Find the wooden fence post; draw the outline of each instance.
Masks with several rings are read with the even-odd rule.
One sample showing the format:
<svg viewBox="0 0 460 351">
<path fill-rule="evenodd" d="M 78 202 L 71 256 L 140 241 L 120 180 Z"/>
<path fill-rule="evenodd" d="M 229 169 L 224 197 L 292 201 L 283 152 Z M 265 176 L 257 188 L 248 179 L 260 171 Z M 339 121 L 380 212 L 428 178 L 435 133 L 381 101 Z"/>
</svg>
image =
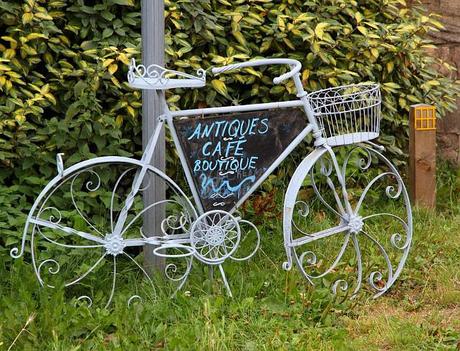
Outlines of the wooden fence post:
<svg viewBox="0 0 460 351">
<path fill-rule="evenodd" d="M 435 208 L 436 204 L 436 111 L 434 106 L 422 104 L 412 105 L 410 109 L 409 128 L 409 187 L 411 200 L 414 205 L 430 208 Z"/>
</svg>

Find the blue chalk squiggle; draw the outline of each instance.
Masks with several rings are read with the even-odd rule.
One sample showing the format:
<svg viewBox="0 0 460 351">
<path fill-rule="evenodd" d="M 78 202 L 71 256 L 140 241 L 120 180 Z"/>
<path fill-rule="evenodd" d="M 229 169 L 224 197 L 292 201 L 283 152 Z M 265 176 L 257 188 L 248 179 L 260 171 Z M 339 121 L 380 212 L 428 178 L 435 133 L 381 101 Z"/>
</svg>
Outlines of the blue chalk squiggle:
<svg viewBox="0 0 460 351">
<path fill-rule="evenodd" d="M 206 198 L 208 197 L 212 197 L 212 195 L 218 193 L 223 197 L 227 198 L 229 194 L 234 194 L 240 192 L 246 183 L 250 184 L 256 181 L 255 175 L 252 175 L 245 178 L 236 185 L 232 186 L 227 179 L 223 180 L 219 185 L 219 179 L 209 177 L 205 174 L 203 172 L 200 176 L 201 184 L 201 195 Z M 215 185 L 218 184 L 218 186 Z"/>
</svg>

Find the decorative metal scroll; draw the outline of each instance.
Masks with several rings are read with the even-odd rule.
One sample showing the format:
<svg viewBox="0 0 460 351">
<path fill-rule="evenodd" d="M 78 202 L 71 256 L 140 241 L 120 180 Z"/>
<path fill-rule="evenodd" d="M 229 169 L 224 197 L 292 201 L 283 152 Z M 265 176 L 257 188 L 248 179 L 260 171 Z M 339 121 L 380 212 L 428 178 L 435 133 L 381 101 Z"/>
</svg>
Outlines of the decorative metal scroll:
<svg viewBox="0 0 460 351">
<path fill-rule="evenodd" d="M 369 290 L 377 297 L 381 295 L 391 287 L 401 272 L 408 255 L 412 239 L 412 215 L 408 195 L 401 177 L 394 166 L 375 148 L 361 145 L 357 145 L 348 150 L 343 147 L 343 161 L 338 161 L 333 153 L 324 153 L 314 163 L 307 166 L 308 174 L 305 179 L 300 179 L 299 184 L 310 184 L 313 191 L 308 203 L 301 199 L 301 191 L 297 192 L 296 199 L 290 198 L 288 203 L 294 203 L 291 220 L 292 230 L 284 237 L 289 260 L 291 253 L 301 272 L 308 282 L 312 284 L 330 274 L 333 280 L 331 287 L 333 293 L 349 293 L 352 297 L 356 296 L 366 278 Z M 356 172 L 368 175 L 358 185 L 349 175 L 356 177 Z M 337 267 L 348 264 L 354 265 L 356 269 L 350 266 L 344 270 L 349 274 L 337 273 Z M 340 177 L 346 185 L 346 189 L 343 193 Z M 287 261 L 284 267 L 289 270 L 291 263 Z M 370 167 L 377 162 L 380 168 Z M 352 278 L 353 271 L 356 271 L 356 279 Z"/>
<path fill-rule="evenodd" d="M 307 122 L 304 113 L 297 109 L 277 110 L 219 115 L 207 117 L 197 117 L 175 120 L 174 122 L 181 146 L 200 198 L 204 210 L 231 210 L 240 199 L 244 197 L 257 181 L 295 138 L 306 126 Z"/>
</svg>

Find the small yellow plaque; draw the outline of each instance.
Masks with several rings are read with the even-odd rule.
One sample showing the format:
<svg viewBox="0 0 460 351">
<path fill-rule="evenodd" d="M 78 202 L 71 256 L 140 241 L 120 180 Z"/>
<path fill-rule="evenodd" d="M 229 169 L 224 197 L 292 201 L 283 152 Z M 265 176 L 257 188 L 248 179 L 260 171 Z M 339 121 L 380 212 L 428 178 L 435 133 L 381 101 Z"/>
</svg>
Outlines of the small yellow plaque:
<svg viewBox="0 0 460 351">
<path fill-rule="evenodd" d="M 415 126 L 415 130 L 425 131 L 428 130 L 436 130 L 436 110 L 435 106 L 424 105 L 415 107 L 415 120 L 414 118 Z"/>
</svg>

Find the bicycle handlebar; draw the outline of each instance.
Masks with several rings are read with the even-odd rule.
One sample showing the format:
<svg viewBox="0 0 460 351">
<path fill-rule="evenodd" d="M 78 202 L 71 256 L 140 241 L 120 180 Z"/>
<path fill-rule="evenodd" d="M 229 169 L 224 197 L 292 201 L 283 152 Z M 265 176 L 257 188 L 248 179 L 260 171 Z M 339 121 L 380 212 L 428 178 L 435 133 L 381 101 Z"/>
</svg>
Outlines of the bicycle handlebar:
<svg viewBox="0 0 460 351">
<path fill-rule="evenodd" d="M 273 84 L 279 84 L 285 80 L 290 78 L 301 71 L 301 64 L 299 61 L 292 59 L 261 59 L 257 60 L 240 63 L 232 64 L 220 67 L 212 68 L 212 74 L 219 74 L 231 70 L 243 68 L 248 67 L 253 67 L 265 65 L 278 65 L 285 64 L 290 66 L 291 70 L 288 72 L 277 77 L 273 79 Z"/>
</svg>

